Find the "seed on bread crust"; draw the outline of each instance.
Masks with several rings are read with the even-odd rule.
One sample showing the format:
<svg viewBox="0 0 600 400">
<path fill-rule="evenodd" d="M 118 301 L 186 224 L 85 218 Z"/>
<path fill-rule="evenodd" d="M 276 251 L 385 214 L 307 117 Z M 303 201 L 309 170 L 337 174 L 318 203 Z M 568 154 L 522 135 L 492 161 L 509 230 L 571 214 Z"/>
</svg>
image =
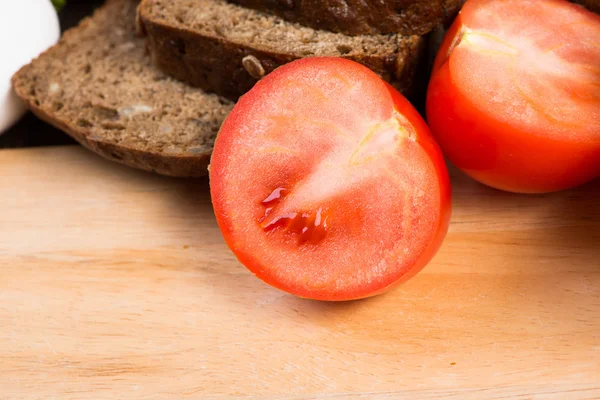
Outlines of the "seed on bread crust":
<svg viewBox="0 0 600 400">
<path fill-rule="evenodd" d="M 253 78 L 257 79 L 261 79 L 265 74 L 265 70 L 260 61 L 256 57 L 252 55 L 248 55 L 242 59 L 242 64 L 244 68 Z"/>
</svg>

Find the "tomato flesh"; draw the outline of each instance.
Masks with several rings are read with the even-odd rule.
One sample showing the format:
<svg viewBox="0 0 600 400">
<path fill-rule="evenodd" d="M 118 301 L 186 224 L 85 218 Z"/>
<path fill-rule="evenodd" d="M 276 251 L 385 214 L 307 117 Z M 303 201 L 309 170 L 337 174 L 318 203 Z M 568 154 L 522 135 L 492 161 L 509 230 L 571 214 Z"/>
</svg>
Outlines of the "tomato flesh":
<svg viewBox="0 0 600 400">
<path fill-rule="evenodd" d="M 547 0 L 468 0 L 445 39 L 436 61 L 428 92 L 427 107 L 428 121 L 446 156 L 462 170 L 481 182 L 500 189 L 528 193 L 556 191 L 581 184 L 600 175 L 600 17 L 565 1 Z"/>
<path fill-rule="evenodd" d="M 324 300 L 350 300 L 378 294 L 413 275 L 426 265 L 439 248 L 447 230 L 450 214 L 450 188 L 444 160 L 425 123 L 407 101 L 394 89 L 365 67 L 351 61 L 332 58 L 308 58 L 288 64 L 268 75 L 240 100 L 221 128 L 211 162 L 211 192 L 217 220 L 227 243 L 241 262 L 257 276 L 273 286 L 302 297 Z"/>
</svg>

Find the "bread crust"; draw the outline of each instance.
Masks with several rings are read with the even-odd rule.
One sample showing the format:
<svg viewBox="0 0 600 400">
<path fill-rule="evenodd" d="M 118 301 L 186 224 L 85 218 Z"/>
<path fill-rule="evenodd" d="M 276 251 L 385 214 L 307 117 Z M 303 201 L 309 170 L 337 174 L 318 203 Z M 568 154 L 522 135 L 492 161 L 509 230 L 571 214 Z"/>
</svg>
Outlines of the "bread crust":
<svg viewBox="0 0 600 400">
<path fill-rule="evenodd" d="M 38 106 L 16 86 L 15 90 L 18 96 L 25 100 L 28 107 L 38 118 L 66 133 L 86 148 L 106 159 L 137 169 L 173 177 L 202 177 L 208 175 L 208 168 L 211 152 L 193 155 L 179 154 L 170 155 L 154 152 L 141 150 L 95 139 L 85 131 L 64 120 L 57 118 L 43 108 Z"/>
<path fill-rule="evenodd" d="M 591 11 L 600 14 L 600 0 L 572 0 L 572 1 L 585 7 Z"/>
<path fill-rule="evenodd" d="M 272 13 L 286 20 L 315 28 L 352 35 L 364 35 L 398 33 L 405 35 L 423 35 L 433 30 L 436 26 L 450 22 L 463 4 L 465 0 L 228 0 L 234 3 L 258 10 Z"/>
</svg>

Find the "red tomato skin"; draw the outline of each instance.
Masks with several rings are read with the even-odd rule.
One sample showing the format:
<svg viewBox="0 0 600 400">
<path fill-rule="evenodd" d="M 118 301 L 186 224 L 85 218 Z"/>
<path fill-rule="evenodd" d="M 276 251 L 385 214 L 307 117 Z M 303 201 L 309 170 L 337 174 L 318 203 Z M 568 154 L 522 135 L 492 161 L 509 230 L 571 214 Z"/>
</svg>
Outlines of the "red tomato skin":
<svg viewBox="0 0 600 400">
<path fill-rule="evenodd" d="M 451 76 L 449 59 L 456 36 L 460 34 L 464 24 L 460 13 L 445 37 L 436 59 L 428 90 L 426 105 L 427 121 L 445 156 L 457 167 L 472 178 L 491 187 L 506 191 L 521 193 L 543 193 L 559 191 L 584 184 L 600 176 L 600 140 L 592 141 L 579 141 L 546 137 L 534 132 L 516 128 L 500 121 L 482 111 L 462 93 Z"/>
<path fill-rule="evenodd" d="M 226 243 L 239 261 L 257 277 L 269 285 L 302 298 L 325 301 L 345 301 L 361 299 L 384 293 L 413 276 L 428 264 L 440 248 L 448 230 L 451 214 L 451 189 L 449 176 L 442 153 L 426 123 L 410 103 L 394 88 L 386 83 L 387 87 L 395 105 L 395 109 L 408 119 L 417 134 L 417 140 L 428 155 L 438 175 L 440 203 L 440 212 L 434 236 L 415 263 L 401 274 L 383 285 L 367 284 L 344 292 L 328 291 L 320 292 L 316 295 L 303 285 L 288 285 L 274 278 L 255 256 L 249 251 L 243 251 L 249 246 L 241 246 L 239 241 L 233 237 L 233 221 L 225 211 L 225 199 L 220 196 L 227 182 L 227 178 L 219 166 L 227 160 L 227 151 L 219 151 L 229 146 L 234 137 L 231 133 L 235 131 L 240 117 L 249 106 L 250 96 L 244 96 L 222 126 L 211 161 L 210 176 L 212 201 L 217 221 Z M 312 61 L 306 58 L 276 69 L 272 74 L 279 74 L 291 68 L 303 68 Z M 329 63 L 339 63 L 339 68 L 346 67 L 347 60 L 331 58 Z M 264 90 L 260 81 L 257 90 Z"/>
</svg>

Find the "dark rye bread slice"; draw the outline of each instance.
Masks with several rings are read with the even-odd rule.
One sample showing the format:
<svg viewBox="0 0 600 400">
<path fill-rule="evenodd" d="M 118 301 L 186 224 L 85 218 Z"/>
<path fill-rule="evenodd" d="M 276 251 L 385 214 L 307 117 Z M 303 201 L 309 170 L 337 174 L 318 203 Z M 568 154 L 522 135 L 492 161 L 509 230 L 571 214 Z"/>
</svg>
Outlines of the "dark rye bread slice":
<svg viewBox="0 0 600 400">
<path fill-rule="evenodd" d="M 449 23 L 463 4 L 465 0 L 228 0 L 232 2 L 247 7 L 272 13 L 292 22 L 296 22 L 309 27 L 352 35 L 399 33 L 406 35 L 423 35 L 430 32 L 439 25 Z"/>
<path fill-rule="evenodd" d="M 396 34 L 352 36 L 317 30 L 286 21 L 278 17 L 229 3 L 224 0 L 142 0 L 138 11 L 142 30 L 146 32 L 150 51 L 157 66 L 175 78 L 234 100 L 252 88 L 260 77 L 271 72 L 277 67 L 299 58 L 314 56 L 338 56 L 356 61 L 370 68 L 406 94 L 410 94 L 414 81 L 414 76 L 423 51 L 423 39 L 419 36 L 404 36 Z"/>
<path fill-rule="evenodd" d="M 13 78 L 13 85 L 18 95 L 25 100 L 33 112 L 47 122 L 65 131 L 86 147 L 109 159 L 133 167 L 166 175 L 187 177 L 205 175 L 214 140 L 220 125 L 234 104 L 224 99 L 187 86 L 167 76 L 151 65 L 151 60 L 145 49 L 145 40 L 135 34 L 136 0 L 109 0 L 106 5 L 75 28 L 66 33 L 58 44 L 19 71 Z"/>
</svg>

